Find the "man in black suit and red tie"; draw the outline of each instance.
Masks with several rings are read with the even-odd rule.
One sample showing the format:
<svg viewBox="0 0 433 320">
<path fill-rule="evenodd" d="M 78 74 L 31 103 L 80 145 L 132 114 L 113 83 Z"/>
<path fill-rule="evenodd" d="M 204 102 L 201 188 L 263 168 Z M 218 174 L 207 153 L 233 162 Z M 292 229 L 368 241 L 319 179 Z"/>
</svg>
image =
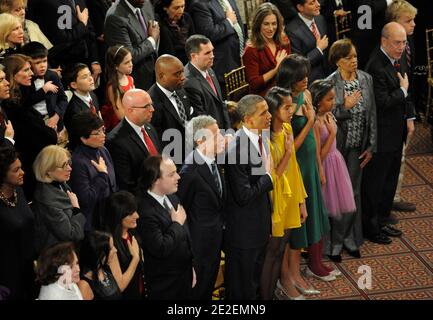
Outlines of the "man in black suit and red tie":
<svg viewBox="0 0 433 320">
<path fill-rule="evenodd" d="M 126 190 L 131 192 L 135 192 L 139 173 L 143 161 L 150 156 L 155 156 L 161 153 L 159 140 L 156 131 L 150 123 L 154 110 L 151 97 L 146 91 L 139 89 L 131 89 L 124 94 L 122 101 L 125 113 L 125 118 L 107 135 L 106 144 L 108 149 L 113 159 L 117 182 L 120 190 Z"/>
<path fill-rule="evenodd" d="M 187 125 L 187 143 L 194 144 L 195 150 L 188 155 L 180 172 L 181 177 L 178 194 L 188 214 L 188 223 L 190 230 L 194 260 L 194 265 L 199 281 L 193 291 L 193 298 L 199 300 L 211 300 L 219 268 L 223 237 L 223 228 L 225 211 L 226 191 L 221 165 L 217 163 L 217 155 L 223 153 L 225 143 L 215 119 L 205 114 L 192 119 Z"/>
<path fill-rule="evenodd" d="M 403 144 L 407 138 L 409 122 L 415 115 L 414 107 L 408 94 L 409 83 L 407 62 L 404 54 L 407 41 L 406 31 L 401 25 L 395 22 L 386 24 L 382 31 L 381 44 L 371 55 L 366 67 L 366 71 L 371 74 L 374 80 L 374 89 L 377 111 L 377 151 L 364 169 L 362 180 L 362 196 L 363 226 L 364 236 L 373 242 L 381 244 L 388 244 L 392 242 L 389 237 L 400 237 L 403 232 L 390 225 L 390 214 L 397 186 L 400 169 Z"/>
<path fill-rule="evenodd" d="M 214 60 L 213 45 L 209 39 L 202 35 L 192 35 L 186 40 L 185 49 L 189 62 L 185 67 L 185 75 L 187 79 L 184 86 L 188 97 L 198 114 L 206 114 L 211 116 L 217 120 L 219 128 L 224 129 L 228 129 L 231 127 L 227 107 L 222 95 L 221 89 L 216 76 L 212 68 Z"/>
<path fill-rule="evenodd" d="M 271 118 L 266 101 L 259 95 L 247 95 L 238 102 L 237 110 L 242 119 L 243 127 L 237 133 L 228 150 L 225 169 L 227 183 L 228 197 L 226 206 L 227 218 L 224 243 L 226 258 L 225 278 L 226 296 L 228 300 L 253 300 L 258 298 L 259 285 L 268 241 L 271 234 L 271 202 L 268 194 L 273 188 L 271 173 L 273 169 L 272 161 L 264 133 L 269 129 Z"/>
</svg>

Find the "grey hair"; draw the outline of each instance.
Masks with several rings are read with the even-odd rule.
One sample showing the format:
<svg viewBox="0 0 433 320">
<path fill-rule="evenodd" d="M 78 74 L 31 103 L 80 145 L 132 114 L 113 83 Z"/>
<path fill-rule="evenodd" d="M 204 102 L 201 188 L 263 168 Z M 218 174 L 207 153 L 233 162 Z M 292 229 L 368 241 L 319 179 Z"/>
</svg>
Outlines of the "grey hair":
<svg viewBox="0 0 433 320">
<path fill-rule="evenodd" d="M 248 116 L 252 115 L 256 110 L 256 105 L 261 102 L 266 100 L 264 100 L 264 98 L 258 95 L 249 94 L 249 95 L 244 96 L 238 103 L 237 107 L 237 111 L 243 122 L 245 118 L 247 116 Z"/>
<path fill-rule="evenodd" d="M 187 150 L 191 150 L 197 146 L 197 140 L 201 139 L 206 136 L 206 128 L 218 122 L 212 117 L 207 115 L 201 115 L 193 118 L 187 123 L 186 128 L 186 140 Z"/>
</svg>

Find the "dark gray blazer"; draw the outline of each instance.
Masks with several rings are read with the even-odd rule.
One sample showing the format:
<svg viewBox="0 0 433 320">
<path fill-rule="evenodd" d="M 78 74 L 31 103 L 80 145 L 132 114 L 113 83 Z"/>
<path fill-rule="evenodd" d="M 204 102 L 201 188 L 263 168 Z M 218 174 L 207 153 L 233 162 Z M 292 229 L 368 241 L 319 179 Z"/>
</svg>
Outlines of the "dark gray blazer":
<svg viewBox="0 0 433 320">
<path fill-rule="evenodd" d="M 125 2 L 127 0 L 119 0 L 113 4 L 107 12 L 105 23 L 105 27 L 104 38 L 108 46 L 123 45 L 127 47 L 131 52 L 134 66 L 132 75 L 135 81 L 135 87 L 146 90 L 154 83 L 154 68 L 156 52 L 153 48 L 152 44 L 147 38 L 142 27 L 135 14 L 128 6 Z M 149 0 L 145 0 L 144 4 L 141 11 L 147 25 L 150 20 L 154 20 L 154 10 L 152 5 Z"/>
<path fill-rule="evenodd" d="M 286 25 L 285 29 L 286 33 L 290 40 L 291 44 L 292 53 L 298 53 L 308 58 L 311 64 L 311 71 L 308 79 L 310 83 L 316 80 L 325 78 L 329 73 L 329 67 L 327 61 L 327 48 L 322 54 L 317 47 L 314 35 L 301 18 L 297 15 Z M 317 27 L 321 36 L 327 35 L 327 29 L 326 22 L 323 16 L 320 15 L 314 18 Z"/>
<path fill-rule="evenodd" d="M 372 152 L 376 152 L 377 148 L 377 129 L 376 106 L 373 85 L 373 80 L 370 74 L 360 70 L 357 70 L 357 77 L 359 80 L 365 107 L 367 113 L 366 117 L 367 121 L 366 126 L 366 133 L 363 138 L 362 147 L 362 153 L 367 149 Z M 333 112 L 337 120 L 338 129 L 336 138 L 337 144 L 337 148 L 344 154 L 346 151 L 346 141 L 348 129 L 347 121 L 352 117 L 349 111 L 344 108 L 344 81 L 337 70 L 326 79 L 331 80 L 335 83 L 336 99 L 336 106 Z"/>
<path fill-rule="evenodd" d="M 36 247 L 38 251 L 60 242 L 70 241 L 77 242 L 84 238 L 84 227 L 86 220 L 85 216 L 77 209 L 73 208 L 70 199 L 65 191 L 63 191 L 58 187 L 52 184 L 38 182 L 35 191 L 32 207 L 36 220 Z M 61 186 L 67 190 L 72 191 L 64 182 Z"/>
</svg>

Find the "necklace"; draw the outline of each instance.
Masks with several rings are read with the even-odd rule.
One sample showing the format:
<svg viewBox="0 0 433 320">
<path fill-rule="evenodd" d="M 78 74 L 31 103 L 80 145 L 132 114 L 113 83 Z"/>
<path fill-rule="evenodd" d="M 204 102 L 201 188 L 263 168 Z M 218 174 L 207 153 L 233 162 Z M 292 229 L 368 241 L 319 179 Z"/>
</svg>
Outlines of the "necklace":
<svg viewBox="0 0 433 320">
<path fill-rule="evenodd" d="M 14 189 L 12 200 L 11 202 L 0 190 L 0 200 L 1 200 L 7 205 L 5 206 L 11 207 L 15 207 L 17 203 L 17 193 Z"/>
</svg>

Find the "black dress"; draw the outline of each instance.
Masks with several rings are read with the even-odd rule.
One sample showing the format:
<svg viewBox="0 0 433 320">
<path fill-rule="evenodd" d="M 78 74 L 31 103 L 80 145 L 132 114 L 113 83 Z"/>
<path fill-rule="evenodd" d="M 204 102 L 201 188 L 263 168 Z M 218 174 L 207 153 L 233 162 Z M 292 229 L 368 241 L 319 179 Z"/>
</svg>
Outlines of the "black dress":
<svg viewBox="0 0 433 320">
<path fill-rule="evenodd" d="M 15 207 L 7 205 L 4 201 L 0 200 L 0 286 L 7 287 L 10 291 L 10 296 L 6 299 L 33 299 L 34 287 L 33 288 L 35 276 L 33 270 L 33 261 L 35 258 L 35 251 L 33 247 L 34 227 L 34 215 L 27 203 L 27 201 L 21 188 L 17 188 L 17 202 Z"/>
</svg>

